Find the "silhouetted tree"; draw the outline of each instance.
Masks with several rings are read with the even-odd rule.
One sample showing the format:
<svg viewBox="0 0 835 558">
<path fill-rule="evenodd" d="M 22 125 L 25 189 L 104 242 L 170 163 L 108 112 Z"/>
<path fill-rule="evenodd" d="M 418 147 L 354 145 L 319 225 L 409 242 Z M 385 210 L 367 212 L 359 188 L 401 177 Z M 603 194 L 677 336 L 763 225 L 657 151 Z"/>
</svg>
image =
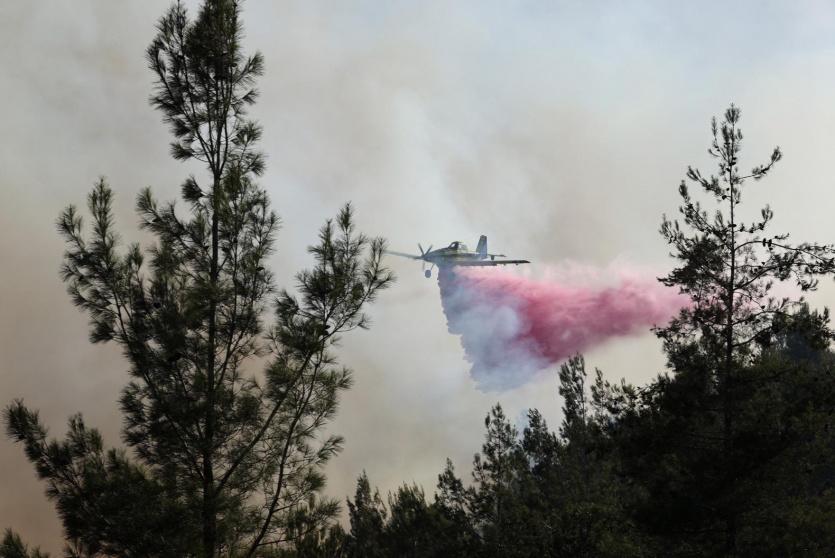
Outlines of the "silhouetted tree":
<svg viewBox="0 0 835 558">
<path fill-rule="evenodd" d="M 758 431 L 768 425 L 753 419 L 767 413 L 766 393 L 783 388 L 762 370 L 770 355 L 763 349 L 793 315 L 803 310 L 802 301 L 770 294 L 775 281 L 794 281 L 803 291 L 816 288 L 818 276 L 833 271 L 833 248 L 828 245 L 790 243 L 788 234 L 769 235 L 767 231 L 774 212 L 766 205 L 755 219 L 742 220 L 742 191 L 748 181 L 763 179 L 782 157 L 776 148 L 767 163 L 741 173 L 739 159 L 743 137 L 739 125 L 740 110 L 731 104 L 720 124 L 713 120 L 710 153 L 718 162 L 718 174 L 707 177 L 694 167 L 687 170 L 687 180 L 701 188 L 717 209 L 708 211 L 691 194 L 686 182 L 680 185 L 682 223 L 665 218 L 660 231 L 673 248 L 680 265 L 661 281 L 689 296 L 692 302 L 666 327 L 658 330 L 675 377 L 663 376 L 636 394 L 625 389 L 609 391 L 611 401 L 620 400 L 622 409 L 615 415 L 621 443 L 632 474 L 642 478 L 650 497 L 640 514 L 641 521 L 666 541 L 665 554 L 738 554 L 742 519 L 753 504 L 748 481 L 753 470 L 779 453 Z M 818 336 L 829 337 L 825 315 L 808 315 Z"/>
<path fill-rule="evenodd" d="M 55 501 L 68 543 L 66 554 L 126 556 L 169 556 L 186 555 L 196 542 L 193 537 L 197 530 L 197 525 L 183 500 L 171 496 L 164 479 L 150 475 L 147 470 L 127 457 L 124 451 L 112 449 L 105 452 L 100 433 L 86 426 L 80 415 L 72 416 L 64 441 L 48 440 L 46 431 L 36 414 L 18 401 L 6 409 L 8 432 L 15 440 L 23 442 L 27 457 L 35 466 L 39 477 L 47 481 L 47 495 Z"/>
<path fill-rule="evenodd" d="M 626 510 L 630 487 L 617 476 L 612 455 L 614 446 L 596 420 L 610 417 L 588 398 L 584 360 L 578 355 L 560 368 L 560 392 L 564 397 L 564 424 L 559 434 L 550 431 L 541 414 L 535 408 L 529 411 L 527 425 L 520 434 L 507 418 L 499 404 L 485 418 L 486 434 L 482 450 L 473 460 L 473 482 L 467 487 L 457 476 L 450 461 L 439 477 L 434 503 L 427 502 L 422 488 L 405 484 L 389 495 L 387 507 L 364 475 L 359 478 L 354 502 L 349 502 L 352 529 L 348 536 L 348 556 L 412 557 L 522 557 L 571 556 L 618 557 L 643 555 L 643 542 Z"/>
<path fill-rule="evenodd" d="M 596 368 L 594 383 L 589 387 L 584 357 L 577 354 L 559 368 L 559 392 L 563 399 L 563 420 L 556 445 L 553 441 L 555 435 L 548 436 L 543 420 L 533 415 L 524 438 L 546 441 L 528 445 L 555 449 L 539 450 L 542 464 L 555 463 L 539 467 L 543 493 L 549 495 L 546 506 L 550 511 L 550 524 L 555 526 L 554 556 L 566 555 L 596 557 L 641 556 L 646 554 L 646 541 L 639 533 L 629 513 L 629 504 L 635 497 L 632 486 L 620 474 L 615 447 L 607 429 L 609 416 L 600 397 L 601 387 L 604 383 L 602 372 Z"/>
<path fill-rule="evenodd" d="M 456 522 L 446 515 L 446 511 L 438 502 L 428 503 L 422 489 L 415 485 L 402 485 L 395 492 L 388 495 L 387 507 L 377 490 L 372 491 L 367 477 L 364 472 L 358 480 L 354 502 L 348 501 L 350 513 L 351 530 L 347 537 L 346 556 L 353 558 L 380 557 L 442 558 L 448 556 L 476 556 L 473 541 L 462 535 Z"/>
<path fill-rule="evenodd" d="M 189 212 L 182 212 L 172 203 L 160 204 L 147 189 L 136 200 L 142 227 L 157 239 L 151 248 L 120 247 L 112 216 L 112 192 L 102 178 L 87 199 L 93 230 L 85 235 L 80 213 L 71 205 L 57 223 L 68 245 L 62 273 L 74 302 L 90 315 L 92 342 L 117 342 L 130 363 L 131 380 L 119 400 L 125 418 L 124 439 L 134 456 L 113 450 L 105 452 L 99 434 L 74 417 L 66 441 L 49 441 L 36 413 L 17 401 L 5 411 L 9 435 L 22 443 L 59 509 L 68 539 L 85 555 L 152 556 L 254 556 L 297 540 L 331 520 L 339 510 L 337 501 L 316 497 L 326 483 L 321 468 L 342 446 L 341 436 L 321 437 L 322 427 L 334 416 L 340 392 L 351 385 L 351 371 L 338 365 L 331 349 L 344 332 L 369 325 L 363 310 L 393 279 L 381 262 L 385 242 L 357 233 L 350 204 L 322 227 L 317 244 L 309 248 L 315 266 L 296 275 L 296 295 L 275 289 L 267 263 L 279 223 L 264 192 L 254 181 L 264 170 L 262 154 L 254 148 L 262 129 L 245 114 L 257 95 L 253 83 L 264 67 L 260 54 L 247 57 L 242 53 L 239 1 L 206 0 L 193 21 L 178 1 L 159 22 L 158 34 L 146 53 L 157 80 L 151 103 L 162 111 L 173 132 L 172 156 L 205 164 L 206 181 L 190 176 L 181 187 Z M 275 297 L 274 321 L 264 321 L 270 298 Z M 251 370 L 258 358 L 267 362 L 262 375 Z"/>
<path fill-rule="evenodd" d="M 17 534 L 7 529 L 0 545 L 0 558 L 48 558 L 48 553 L 43 553 L 37 548 L 30 550 Z"/>
<path fill-rule="evenodd" d="M 354 501 L 348 501 L 349 516 L 351 529 L 350 534 L 351 538 L 348 546 L 349 556 L 360 558 L 374 558 L 386 556 L 382 538 L 387 513 L 379 492 L 375 489 L 372 494 L 371 486 L 366 473 L 362 473 L 357 482 Z"/>
</svg>

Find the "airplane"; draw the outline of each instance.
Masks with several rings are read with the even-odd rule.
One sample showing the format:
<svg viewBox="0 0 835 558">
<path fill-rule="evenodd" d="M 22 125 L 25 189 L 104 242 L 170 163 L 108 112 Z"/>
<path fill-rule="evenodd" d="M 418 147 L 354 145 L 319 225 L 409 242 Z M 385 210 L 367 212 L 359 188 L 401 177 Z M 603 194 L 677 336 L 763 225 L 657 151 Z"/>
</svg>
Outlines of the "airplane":
<svg viewBox="0 0 835 558">
<path fill-rule="evenodd" d="M 503 254 L 490 254 L 487 250 L 487 236 L 481 235 L 475 252 L 471 252 L 463 242 L 453 241 L 448 247 L 432 250 L 432 245 L 426 250 L 418 243 L 420 255 L 416 255 L 393 251 L 387 251 L 387 253 L 416 260 L 423 260 L 424 276 L 430 279 L 432 267 L 461 266 L 491 266 L 529 264 L 529 260 L 497 260 L 496 258 L 507 257 Z M 425 269 L 427 263 L 431 264 L 430 269 Z"/>
</svg>

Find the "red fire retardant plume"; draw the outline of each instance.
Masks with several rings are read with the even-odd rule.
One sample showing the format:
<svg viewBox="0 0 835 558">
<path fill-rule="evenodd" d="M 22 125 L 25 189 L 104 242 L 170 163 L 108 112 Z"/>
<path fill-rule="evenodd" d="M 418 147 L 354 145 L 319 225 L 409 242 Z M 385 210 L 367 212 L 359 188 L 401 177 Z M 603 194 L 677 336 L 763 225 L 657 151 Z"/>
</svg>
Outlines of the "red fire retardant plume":
<svg viewBox="0 0 835 558">
<path fill-rule="evenodd" d="M 487 391 L 507 390 L 522 385 L 541 371 L 563 361 L 575 353 L 589 350 L 614 337 L 641 333 L 656 325 L 665 325 L 688 301 L 674 289 L 663 286 L 650 274 L 622 273 L 614 269 L 601 272 L 564 273 L 550 280 L 534 280 L 501 269 L 456 267 L 441 269 L 438 276 L 443 308 L 447 318 L 449 331 L 460 336 L 467 359 L 472 365 L 471 373 L 480 389 Z M 608 285 L 594 286 L 604 274 L 609 281 Z"/>
</svg>

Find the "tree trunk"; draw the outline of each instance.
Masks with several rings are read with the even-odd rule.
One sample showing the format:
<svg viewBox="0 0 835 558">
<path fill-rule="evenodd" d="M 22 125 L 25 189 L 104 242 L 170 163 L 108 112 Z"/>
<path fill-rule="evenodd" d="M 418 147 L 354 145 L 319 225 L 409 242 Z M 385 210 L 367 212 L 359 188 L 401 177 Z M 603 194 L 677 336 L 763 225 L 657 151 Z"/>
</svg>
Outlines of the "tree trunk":
<svg viewBox="0 0 835 558">
<path fill-rule="evenodd" d="M 733 327 L 734 313 L 735 277 L 736 270 L 735 259 L 736 254 L 735 235 L 736 234 L 734 208 L 735 203 L 734 198 L 733 147 L 734 138 L 732 139 L 731 152 L 728 162 L 728 172 L 730 192 L 730 276 L 728 292 L 727 313 L 727 322 L 725 334 L 725 349 L 724 376 L 721 383 L 723 403 L 723 445 L 726 474 L 728 482 L 728 491 L 732 493 L 735 480 L 733 457 L 734 444 L 733 439 L 733 401 L 732 384 L 733 362 Z M 736 519 L 731 496 L 729 505 L 725 512 L 725 552 L 727 556 L 732 556 L 735 550 L 736 534 Z"/>
<path fill-rule="evenodd" d="M 206 422 L 203 452 L 203 508 L 202 512 L 203 532 L 203 553 L 206 558 L 214 558 L 216 546 L 216 523 L 217 507 L 213 473 L 213 463 L 215 408 L 215 359 L 216 327 L 218 268 L 219 247 L 218 242 L 218 204 L 220 184 L 220 178 L 216 172 L 214 177 L 212 207 L 212 251 L 210 271 L 209 327 L 208 332 L 207 379 Z"/>
</svg>

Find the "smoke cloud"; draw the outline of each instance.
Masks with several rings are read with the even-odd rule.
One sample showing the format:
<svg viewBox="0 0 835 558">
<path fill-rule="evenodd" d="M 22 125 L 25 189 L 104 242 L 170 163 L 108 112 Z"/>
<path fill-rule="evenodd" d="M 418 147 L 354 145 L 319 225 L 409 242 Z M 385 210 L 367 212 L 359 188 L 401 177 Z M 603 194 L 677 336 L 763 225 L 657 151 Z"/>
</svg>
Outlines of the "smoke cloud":
<svg viewBox="0 0 835 558">
<path fill-rule="evenodd" d="M 518 387 L 535 377 L 538 373 L 576 353 L 591 349 L 614 337 L 639 333 L 655 325 L 663 325 L 686 304 L 686 298 L 675 290 L 659 283 L 652 275 L 614 266 L 601 271 L 573 266 L 572 268 L 551 270 L 548 278 L 540 280 L 524 277 L 513 272 L 494 268 L 441 268 L 438 277 L 442 303 L 450 333 L 459 335 L 468 360 L 472 365 L 471 374 L 482 391 L 501 391 Z"/>
</svg>

